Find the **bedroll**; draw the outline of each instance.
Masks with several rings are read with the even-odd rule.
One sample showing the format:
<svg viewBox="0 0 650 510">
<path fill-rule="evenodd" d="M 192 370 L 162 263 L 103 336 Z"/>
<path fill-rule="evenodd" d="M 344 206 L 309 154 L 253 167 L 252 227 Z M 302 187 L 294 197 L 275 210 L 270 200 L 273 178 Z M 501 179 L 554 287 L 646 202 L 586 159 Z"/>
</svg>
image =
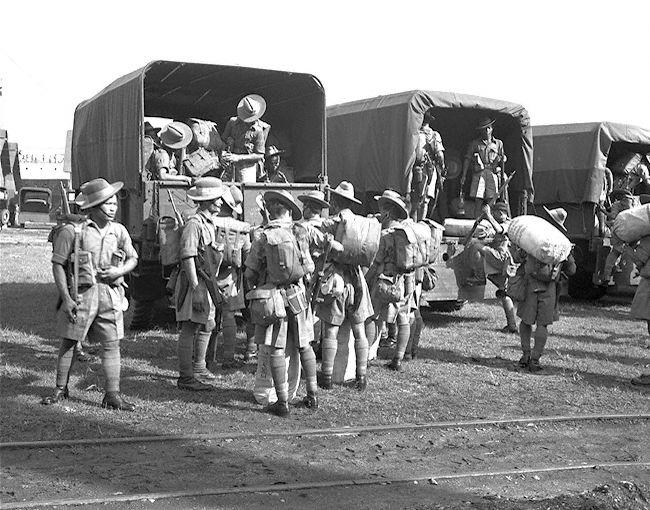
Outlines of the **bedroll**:
<svg viewBox="0 0 650 510">
<path fill-rule="evenodd" d="M 443 227 L 437 228 L 434 223 L 433 225 L 423 222 L 404 221 L 400 226 L 396 228 L 394 234 L 395 244 L 396 266 L 399 272 L 407 272 L 417 268 L 425 266 L 436 261 L 443 230 Z"/>
<path fill-rule="evenodd" d="M 613 233 L 625 242 L 634 242 L 646 236 L 650 236 L 650 204 L 646 204 L 623 211 L 616 217 L 612 226 Z"/>
<path fill-rule="evenodd" d="M 549 222 L 542 218 L 531 215 L 523 215 L 512 219 L 508 227 L 507 234 L 510 240 L 519 247 L 542 263 L 554 265 L 566 260 L 571 250 L 571 244 L 568 238 L 559 230 Z"/>
<path fill-rule="evenodd" d="M 218 249 L 222 251 L 223 259 L 222 263 L 237 268 L 243 267 L 242 250 L 250 234 L 250 224 L 237 220 L 231 217 L 216 217 L 213 219 L 216 229 L 215 241 Z"/>
<path fill-rule="evenodd" d="M 370 266 L 378 250 L 381 233 L 381 225 L 377 219 L 373 217 L 363 217 L 350 213 L 343 216 L 342 220 L 339 224 L 334 238 L 343 245 L 343 252 L 337 254 L 334 258 L 337 262 L 349 265 L 366 267 Z"/>
</svg>

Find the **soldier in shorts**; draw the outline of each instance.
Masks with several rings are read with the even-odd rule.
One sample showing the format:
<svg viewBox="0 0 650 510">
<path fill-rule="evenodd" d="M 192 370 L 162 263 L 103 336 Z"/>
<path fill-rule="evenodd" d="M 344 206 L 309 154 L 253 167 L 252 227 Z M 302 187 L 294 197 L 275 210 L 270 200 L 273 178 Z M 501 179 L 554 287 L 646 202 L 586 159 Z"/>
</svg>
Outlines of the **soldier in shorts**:
<svg viewBox="0 0 650 510">
<path fill-rule="evenodd" d="M 117 210 L 117 193 L 123 186 L 122 181 L 111 184 L 100 178 L 83 184 L 77 202 L 81 209 L 88 211 L 89 217 L 80 225 L 65 225 L 54 241 L 52 260 L 53 275 L 61 301 L 57 316 L 57 327 L 61 340 L 57 364 L 56 388 L 53 394 L 43 399 L 42 403 L 46 405 L 54 404 L 68 397 L 68 383 L 73 357 L 74 346 L 87 336 L 101 343 L 101 359 L 105 382 L 105 395 L 101 404 L 103 408 L 131 411 L 136 407 L 122 398 L 119 391 L 120 377 L 120 342 L 124 336 L 123 313 L 127 305 L 124 293 L 124 276 L 137 266 L 137 255 L 126 227 L 114 221 Z M 75 272 L 74 263 L 78 263 Z"/>
<path fill-rule="evenodd" d="M 314 409 L 318 406 L 316 372 L 316 359 L 310 342 L 313 338 L 313 325 L 307 299 L 304 277 L 308 277 L 313 271 L 313 262 L 310 257 L 306 230 L 298 224 L 291 223 L 301 219 L 301 211 L 288 191 L 266 191 L 264 199 L 270 220 L 259 236 L 254 239 L 246 263 L 245 277 L 251 290 L 247 295 L 251 300 L 251 313 L 255 328 L 255 339 L 258 345 L 270 348 L 270 367 L 278 401 L 268 407 L 267 411 L 282 417 L 289 415 L 287 372 L 285 350 L 292 343 L 297 347 L 306 379 L 307 393 L 302 402 L 306 407 Z M 279 262 L 284 256 L 291 257 L 291 268 Z"/>
</svg>

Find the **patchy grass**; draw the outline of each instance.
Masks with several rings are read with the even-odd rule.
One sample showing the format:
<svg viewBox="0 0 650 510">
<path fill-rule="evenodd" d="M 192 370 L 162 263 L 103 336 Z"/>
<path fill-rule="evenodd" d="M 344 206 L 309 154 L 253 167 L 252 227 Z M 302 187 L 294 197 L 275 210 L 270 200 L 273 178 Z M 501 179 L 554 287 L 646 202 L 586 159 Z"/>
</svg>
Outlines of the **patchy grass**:
<svg viewBox="0 0 650 510">
<path fill-rule="evenodd" d="M 222 372 L 213 393 L 188 393 L 176 389 L 176 331 L 154 330 L 144 333 L 128 332 L 122 346 L 122 392 L 139 407 L 135 413 L 116 413 L 100 409 L 102 379 L 100 362 L 75 365 L 70 383 L 71 400 L 56 406 L 41 406 L 39 400 L 53 388 L 58 344 L 54 323 L 55 291 L 49 261 L 52 247 L 44 242 L 47 231 L 19 236 L 10 230 L 0 233 L 0 280 L 2 347 L 1 390 L 2 418 L 2 440 L 18 440 L 282 429 L 478 418 L 492 418 L 565 414 L 650 412 L 647 390 L 629 385 L 629 379 L 648 367 L 650 360 L 645 323 L 629 319 L 627 306 L 565 303 L 561 321 L 552 326 L 543 363 L 547 370 L 534 375 L 516 368 L 520 354 L 518 336 L 499 333 L 504 314 L 496 302 L 472 304 L 453 314 L 425 313 L 426 326 L 421 343 L 420 359 L 405 363 L 404 371 L 394 374 L 377 362 L 369 368 L 369 388 L 364 394 L 342 386 L 320 394 L 320 408 L 314 412 L 296 408 L 285 421 L 265 414 L 252 398 L 254 365 Z"/>
</svg>

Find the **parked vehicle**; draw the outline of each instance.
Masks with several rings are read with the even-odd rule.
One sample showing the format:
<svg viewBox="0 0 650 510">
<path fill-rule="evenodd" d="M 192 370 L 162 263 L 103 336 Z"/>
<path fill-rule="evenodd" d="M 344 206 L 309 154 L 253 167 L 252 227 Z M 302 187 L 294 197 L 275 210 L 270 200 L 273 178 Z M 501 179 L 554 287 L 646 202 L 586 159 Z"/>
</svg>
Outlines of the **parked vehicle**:
<svg viewBox="0 0 650 510">
<path fill-rule="evenodd" d="M 132 298 L 136 304 L 134 320 L 140 326 L 147 325 L 154 302 L 165 296 L 165 285 L 169 267 L 161 267 L 156 232 L 159 220 L 166 216 L 174 217 L 170 195 L 181 213 L 195 206 L 186 195 L 188 186 L 179 182 L 147 180 L 143 151 L 145 118 L 184 119 L 194 117 L 215 121 L 222 131 L 227 120 L 235 114 L 238 101 L 247 94 L 258 93 L 266 99 L 267 107 L 263 120 L 271 124 L 270 136 L 279 133 L 291 148 L 290 164 L 294 167 L 296 184 L 242 184 L 244 219 L 254 224 L 261 222 L 254 197 L 269 189 L 285 188 L 295 194 L 321 186 L 326 181 L 325 156 L 325 98 L 323 86 L 317 78 L 308 74 L 229 66 L 163 61 L 154 61 L 144 67 L 118 79 L 92 98 L 79 104 L 75 112 L 72 140 L 72 177 L 74 189 L 90 179 L 102 177 L 110 181 L 122 180 L 125 185 L 119 196 L 119 220 L 126 226 L 133 239 L 140 256 L 138 266 L 131 276 L 129 284 Z"/>
<path fill-rule="evenodd" d="M 464 155 L 470 142 L 477 137 L 475 127 L 481 117 L 489 116 L 495 119 L 494 136 L 503 141 L 507 160 L 506 173 L 516 172 L 509 185 L 509 199 L 513 215 L 524 212 L 533 195 L 532 174 L 532 135 L 528 113 L 523 106 L 499 100 L 453 93 L 416 90 L 385 96 L 381 96 L 328 107 L 328 177 L 334 184 L 344 179 L 352 182 L 359 195 L 365 196 L 363 213 L 374 212 L 375 202 L 372 197 L 386 189 L 393 189 L 405 195 L 414 163 L 418 134 L 426 111 L 432 108 L 435 118 L 431 127 L 440 133 L 446 150 L 447 179 L 442 190 L 434 218 L 441 222 L 446 218 L 461 217 L 453 205 L 460 193 L 460 177 Z M 443 239 L 439 259 L 435 267 L 439 278 L 435 290 L 425 296 L 425 300 L 440 307 L 450 308 L 457 307 L 466 300 L 480 300 L 486 296 L 486 281 L 470 281 L 459 264 L 464 246 L 464 238 L 446 235 Z"/>
<path fill-rule="evenodd" d="M 18 194 L 18 202 L 16 218 L 16 223 L 22 228 L 31 223 L 47 224 L 52 222 L 50 216 L 52 209 L 52 192 L 49 188 L 39 187 L 30 187 L 21 187 Z"/>
<path fill-rule="evenodd" d="M 600 227 L 597 217 L 597 205 L 601 199 L 606 168 L 615 169 L 617 163 L 629 153 L 650 154 L 650 130 L 630 125 L 607 122 L 533 126 L 535 152 L 534 159 L 535 207 L 541 209 L 542 204 L 549 208 L 563 207 L 568 214 L 565 224 L 571 241 L 575 244 L 574 252 L 578 269 L 576 273 L 569 281 L 569 293 L 573 298 L 594 299 L 601 297 L 608 291 L 608 287 L 594 285 L 593 273 L 603 269 L 605 260 L 611 248 L 609 231 Z M 614 274 L 615 285 L 609 287 L 609 292 L 633 293 L 636 282 L 633 263 L 624 256 L 620 265 L 621 271 Z M 649 192 L 641 186 L 634 190 L 636 194 Z"/>
<path fill-rule="evenodd" d="M 0 229 L 4 228 L 8 226 L 10 222 L 10 206 L 7 191 L 5 187 L 0 187 Z"/>
</svg>

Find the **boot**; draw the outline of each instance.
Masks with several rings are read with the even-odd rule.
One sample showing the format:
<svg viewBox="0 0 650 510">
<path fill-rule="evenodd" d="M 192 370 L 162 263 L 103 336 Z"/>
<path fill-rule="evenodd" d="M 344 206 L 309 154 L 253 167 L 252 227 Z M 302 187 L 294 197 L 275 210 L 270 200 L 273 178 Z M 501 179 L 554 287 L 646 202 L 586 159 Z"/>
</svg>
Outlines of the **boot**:
<svg viewBox="0 0 650 510">
<path fill-rule="evenodd" d="M 530 359 L 530 361 L 528 365 L 529 370 L 531 373 L 535 373 L 540 371 L 544 369 L 543 368 L 540 364 L 539 360 L 537 359 Z"/>
<path fill-rule="evenodd" d="M 524 368 L 528 366 L 530 361 L 530 355 L 528 354 L 524 354 L 520 359 L 518 362 L 518 365 L 523 368 Z"/>
<path fill-rule="evenodd" d="M 57 386 L 54 392 L 51 396 L 44 397 L 41 402 L 44 405 L 51 405 L 59 402 L 65 399 L 69 399 L 69 394 L 67 386 L 63 387 L 59 387 Z"/>
<path fill-rule="evenodd" d="M 177 381 L 177 385 L 179 389 L 191 391 L 211 391 L 214 387 L 208 384 L 206 384 L 194 378 L 188 377 L 179 377 Z"/>
<path fill-rule="evenodd" d="M 216 380 L 218 376 L 211 372 L 207 368 L 201 371 L 193 373 L 193 377 L 198 381 L 207 384 Z"/>
<path fill-rule="evenodd" d="M 367 386 L 367 379 L 366 375 L 361 375 L 363 376 L 357 376 L 356 378 L 355 387 L 358 391 L 362 391 L 366 390 Z"/>
<path fill-rule="evenodd" d="M 287 401 L 281 401 L 279 400 L 267 407 L 266 411 L 277 416 L 281 417 L 285 417 L 289 415 L 289 409 Z"/>
<path fill-rule="evenodd" d="M 320 376 L 318 383 L 318 386 L 323 389 L 327 390 L 331 390 L 332 388 L 332 375 L 330 374 L 326 375 L 321 373 Z"/>
<path fill-rule="evenodd" d="M 390 370 L 397 371 L 401 371 L 401 360 L 397 359 L 398 358 L 393 358 L 392 361 L 384 366 Z"/>
<path fill-rule="evenodd" d="M 311 392 L 307 392 L 307 395 L 303 398 L 302 403 L 306 408 L 313 409 L 317 409 L 318 407 L 318 401 L 316 393 Z"/>
<path fill-rule="evenodd" d="M 135 405 L 124 400 L 121 396 L 119 392 L 107 392 L 104 397 L 101 406 L 102 408 L 118 410 L 127 411 L 134 411 L 136 406 Z"/>
</svg>

